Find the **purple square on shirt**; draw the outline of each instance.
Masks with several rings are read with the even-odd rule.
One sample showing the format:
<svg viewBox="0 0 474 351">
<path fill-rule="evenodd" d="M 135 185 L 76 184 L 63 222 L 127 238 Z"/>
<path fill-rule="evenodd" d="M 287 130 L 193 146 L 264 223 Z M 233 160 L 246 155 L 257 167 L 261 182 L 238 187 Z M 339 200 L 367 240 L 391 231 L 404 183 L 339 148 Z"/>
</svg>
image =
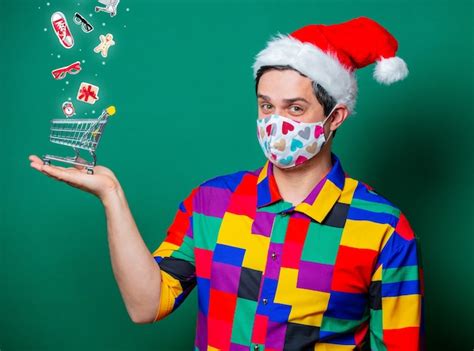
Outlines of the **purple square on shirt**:
<svg viewBox="0 0 474 351">
<path fill-rule="evenodd" d="M 256 215 L 254 221 L 253 221 L 251 230 L 253 234 L 258 234 L 263 235 L 267 237 L 270 237 L 272 230 L 273 224 L 276 214 L 274 213 L 260 212 L 256 212 Z"/>
<path fill-rule="evenodd" d="M 208 348 L 207 347 L 207 337 L 208 333 L 207 322 L 207 318 L 199 309 L 197 319 L 197 328 L 195 338 L 195 343 L 198 348 L 203 350 Z"/>
<path fill-rule="evenodd" d="M 212 216 L 222 218 L 228 206 L 231 194 L 231 191 L 228 189 L 224 189 L 216 187 L 208 186 L 201 186 L 199 190 L 200 195 L 198 196 L 198 200 L 194 205 L 193 211 L 197 213 L 203 214 L 207 216 Z"/>
<path fill-rule="evenodd" d="M 230 264 L 213 261 L 211 268 L 211 288 L 214 288 L 220 291 L 232 293 L 237 295 L 240 278 L 241 268 Z"/>
<path fill-rule="evenodd" d="M 286 324 L 284 323 L 274 322 L 268 319 L 267 334 L 265 345 L 266 347 L 275 349 L 279 350 L 283 350 L 284 346 L 286 330 Z"/>
<path fill-rule="evenodd" d="M 278 280 L 280 270 L 282 262 L 283 244 L 279 243 L 270 242 L 267 257 L 267 261 L 265 271 L 265 276 L 268 278 Z M 275 253 L 274 257 L 271 253 Z"/>
<path fill-rule="evenodd" d="M 300 261 L 299 267 L 299 271 L 297 281 L 297 287 L 325 292 L 330 292 L 331 283 L 333 274 L 334 267 L 333 265 L 317 263 L 306 261 Z"/>
<path fill-rule="evenodd" d="M 247 345 L 242 345 L 234 343 L 231 343 L 230 347 L 230 351 L 247 351 L 249 350 L 249 346 Z"/>
</svg>

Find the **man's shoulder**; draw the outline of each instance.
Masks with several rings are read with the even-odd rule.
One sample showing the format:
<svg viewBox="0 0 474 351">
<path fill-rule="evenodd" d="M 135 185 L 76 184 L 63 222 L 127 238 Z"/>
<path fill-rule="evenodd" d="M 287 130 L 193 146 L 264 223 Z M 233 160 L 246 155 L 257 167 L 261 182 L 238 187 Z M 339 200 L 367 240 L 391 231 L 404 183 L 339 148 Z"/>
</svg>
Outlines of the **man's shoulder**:
<svg viewBox="0 0 474 351">
<path fill-rule="evenodd" d="M 243 181 L 244 177 L 250 177 L 256 179 L 261 168 L 261 167 L 255 169 L 249 169 L 239 170 L 215 176 L 207 179 L 200 183 L 199 186 L 200 188 L 205 187 L 211 187 L 229 190 L 233 192 L 242 181 Z"/>
<path fill-rule="evenodd" d="M 377 221 L 384 222 L 392 225 L 396 223 L 402 213 L 400 207 L 390 198 L 386 196 L 377 189 L 362 180 L 350 178 L 353 182 L 354 186 L 352 190 L 353 192 L 351 203 L 350 205 L 352 209 L 359 212 L 360 216 L 364 215 Z"/>
<path fill-rule="evenodd" d="M 406 214 L 396 203 L 376 189 L 364 182 L 357 180 L 350 206 L 349 213 L 349 218 L 357 220 L 361 220 L 384 225 L 391 227 L 390 233 L 397 235 L 391 235 L 394 247 L 400 248 L 406 245 L 411 245 L 413 241 L 418 239 Z"/>
</svg>

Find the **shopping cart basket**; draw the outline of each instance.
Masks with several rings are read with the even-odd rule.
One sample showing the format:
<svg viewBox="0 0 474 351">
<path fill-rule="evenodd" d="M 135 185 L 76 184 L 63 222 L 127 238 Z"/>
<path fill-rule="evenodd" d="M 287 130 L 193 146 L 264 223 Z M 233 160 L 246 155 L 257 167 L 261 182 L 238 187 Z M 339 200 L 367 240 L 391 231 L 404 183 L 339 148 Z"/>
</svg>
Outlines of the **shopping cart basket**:
<svg viewBox="0 0 474 351">
<path fill-rule="evenodd" d="M 51 160 L 59 161 L 71 164 L 86 166 L 88 174 L 93 174 L 93 168 L 96 164 L 96 157 L 95 152 L 100 140 L 109 117 L 114 115 L 116 111 L 114 106 L 110 106 L 102 112 L 100 116 L 96 119 L 55 119 L 51 120 L 50 137 L 51 142 L 72 147 L 75 152 L 75 157 L 65 157 L 50 155 L 44 155 L 42 158 L 44 163 L 49 165 Z M 92 162 L 88 162 L 80 157 L 80 149 L 89 151 L 92 157 Z"/>
</svg>

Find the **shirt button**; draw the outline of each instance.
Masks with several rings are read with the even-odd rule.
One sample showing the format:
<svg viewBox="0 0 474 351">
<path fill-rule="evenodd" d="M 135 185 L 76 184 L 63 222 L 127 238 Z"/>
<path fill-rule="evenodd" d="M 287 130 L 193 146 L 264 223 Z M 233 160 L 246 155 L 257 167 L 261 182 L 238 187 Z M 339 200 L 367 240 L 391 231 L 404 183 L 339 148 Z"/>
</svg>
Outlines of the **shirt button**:
<svg viewBox="0 0 474 351">
<path fill-rule="evenodd" d="M 289 214 L 286 212 L 282 212 L 281 214 L 282 216 L 286 216 Z"/>
<path fill-rule="evenodd" d="M 262 301 L 265 306 L 268 302 L 269 301 L 265 298 L 264 297 Z"/>
<path fill-rule="evenodd" d="M 259 350 L 259 345 L 255 344 L 254 345 L 253 349 L 255 350 Z"/>
<path fill-rule="evenodd" d="M 275 260 L 277 256 L 278 255 L 274 252 L 272 252 L 271 256 L 273 260 Z"/>
</svg>

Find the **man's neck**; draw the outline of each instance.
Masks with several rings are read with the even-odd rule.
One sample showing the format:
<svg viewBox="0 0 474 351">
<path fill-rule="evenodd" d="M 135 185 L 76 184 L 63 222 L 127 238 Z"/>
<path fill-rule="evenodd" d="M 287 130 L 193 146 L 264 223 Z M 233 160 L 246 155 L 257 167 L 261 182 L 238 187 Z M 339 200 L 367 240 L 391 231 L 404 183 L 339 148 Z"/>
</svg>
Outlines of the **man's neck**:
<svg viewBox="0 0 474 351">
<path fill-rule="evenodd" d="M 304 200 L 311 191 L 330 170 L 332 166 L 331 155 L 331 144 L 326 144 L 320 153 L 302 164 L 298 166 L 287 169 L 281 169 L 273 165 L 273 171 L 279 191 L 285 201 L 292 202 L 295 206 Z"/>
</svg>

